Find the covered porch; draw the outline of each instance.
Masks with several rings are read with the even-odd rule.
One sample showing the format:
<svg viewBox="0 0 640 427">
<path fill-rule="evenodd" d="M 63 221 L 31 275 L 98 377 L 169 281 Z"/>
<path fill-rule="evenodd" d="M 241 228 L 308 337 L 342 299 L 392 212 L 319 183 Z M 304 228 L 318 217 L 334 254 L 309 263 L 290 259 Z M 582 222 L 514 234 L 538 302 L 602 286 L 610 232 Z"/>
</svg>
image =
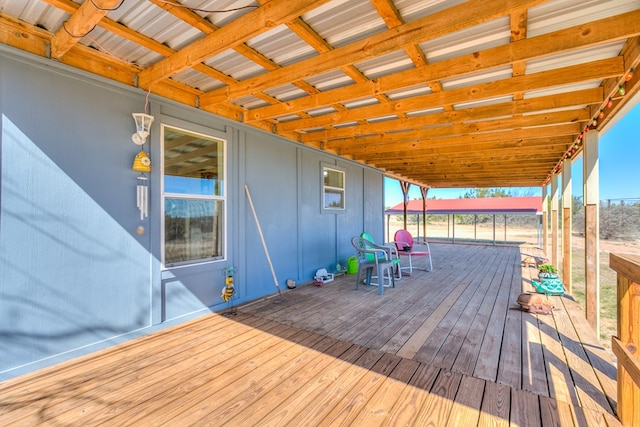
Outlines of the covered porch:
<svg viewBox="0 0 640 427">
<path fill-rule="evenodd" d="M 536 248 L 523 247 L 432 244 L 435 270 L 431 272 L 415 271 L 379 296 L 376 287 L 355 287 L 355 276 L 348 275 L 319 287 L 308 285 L 200 318 L 178 326 L 0 384 L 0 421 L 5 425 L 204 425 L 516 425 L 620 426 L 616 415 L 616 370 L 612 355 L 602 347 L 571 296 L 551 297 L 556 308 L 551 315 L 535 315 L 521 311 L 515 302 L 521 292 L 531 290 L 530 280 L 537 270 L 520 265 L 524 257 L 541 255 Z"/>
</svg>

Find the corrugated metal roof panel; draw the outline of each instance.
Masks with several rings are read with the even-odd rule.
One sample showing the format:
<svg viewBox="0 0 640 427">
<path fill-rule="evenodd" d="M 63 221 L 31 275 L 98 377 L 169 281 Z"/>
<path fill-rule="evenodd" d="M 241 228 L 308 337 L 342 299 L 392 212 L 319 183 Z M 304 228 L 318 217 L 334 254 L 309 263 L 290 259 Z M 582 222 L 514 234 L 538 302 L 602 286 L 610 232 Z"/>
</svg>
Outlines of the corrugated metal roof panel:
<svg viewBox="0 0 640 427">
<path fill-rule="evenodd" d="M 252 95 L 248 95 L 243 97 L 233 100 L 233 104 L 241 106 L 249 109 L 263 107 L 269 105 L 267 102 Z"/>
<path fill-rule="evenodd" d="M 512 77 L 512 68 L 509 66 L 505 67 L 502 67 L 485 72 L 477 73 L 461 77 L 450 79 L 445 79 L 441 80 L 442 87 L 446 89 L 451 89 L 469 86 L 469 85 L 492 82 L 499 80 L 507 79 Z"/>
<path fill-rule="evenodd" d="M 528 74 L 581 64 L 617 56 L 624 45 L 624 41 L 594 46 L 583 49 L 566 52 L 556 55 L 552 55 L 526 62 L 526 73 Z"/>
<path fill-rule="evenodd" d="M 584 83 L 569 85 L 558 86 L 542 90 L 530 91 L 524 93 L 524 99 L 539 97 L 541 96 L 554 95 L 563 93 L 567 93 L 579 90 L 591 89 L 599 87 L 602 81 L 596 80 L 596 81 Z"/>
<path fill-rule="evenodd" d="M 307 95 L 307 92 L 292 84 L 288 84 L 264 91 L 264 93 L 275 98 L 282 101 L 296 99 Z"/>
<path fill-rule="evenodd" d="M 405 22 L 410 22 L 418 19 L 424 17 L 465 2 L 467 0 L 423 0 L 419 1 L 413 0 L 397 0 L 393 3 Z"/>
<path fill-rule="evenodd" d="M 539 35 L 585 23 L 594 20 L 612 16 L 637 9 L 640 3 L 636 0 L 557 0 L 543 3 L 537 6 L 530 8 L 528 12 L 528 24 L 527 37 L 533 37 Z"/>
<path fill-rule="evenodd" d="M 182 0 L 179 2 L 186 6 L 193 8 L 202 9 L 194 11 L 208 20 L 218 27 L 223 26 L 254 10 L 259 5 L 256 1 L 248 0 Z"/>
<path fill-rule="evenodd" d="M 419 45 L 425 54 L 429 62 L 436 62 L 466 54 L 509 43 L 511 35 L 509 17 L 504 17 L 490 21 L 425 42 Z"/>
<path fill-rule="evenodd" d="M 204 92 L 223 86 L 222 82 L 219 81 L 191 68 L 189 68 L 177 74 L 172 79 L 189 86 L 200 90 Z"/>
<path fill-rule="evenodd" d="M 306 79 L 305 81 L 313 86 L 317 89 L 323 91 L 327 91 L 333 89 L 350 85 L 354 83 L 352 79 L 340 69 L 336 69 L 331 71 L 313 76 Z"/>
<path fill-rule="evenodd" d="M 0 0 L 0 11 L 4 14 L 40 27 L 50 32 L 54 32 L 61 28 L 62 22 L 68 19 L 70 15 L 54 7 L 47 4 L 40 0 L 24 0 L 20 1 L 10 0 Z"/>
<path fill-rule="evenodd" d="M 323 5 L 310 12 L 303 15 L 303 20 L 309 24 L 315 31 L 333 47 L 338 47 L 364 38 L 387 29 L 386 25 L 369 1 L 355 0 L 334 0 Z"/>
<path fill-rule="evenodd" d="M 362 107 L 377 104 L 380 102 L 375 98 L 364 98 L 362 99 L 361 99 L 343 103 L 344 106 L 349 109 Z"/>
<path fill-rule="evenodd" d="M 394 100 L 406 98 L 416 96 L 424 95 L 432 93 L 431 88 L 425 84 L 421 86 L 417 86 L 410 88 L 405 89 L 386 93 L 386 94 L 390 99 Z"/>
<path fill-rule="evenodd" d="M 317 56 L 319 53 L 285 25 L 280 25 L 250 40 L 248 40 L 246 44 L 256 50 L 275 63 L 281 66 L 285 66 L 313 56 Z"/>
<path fill-rule="evenodd" d="M 501 97 L 493 98 L 476 101 L 472 101 L 453 105 L 454 109 L 459 110 L 484 106 L 504 103 L 513 101 L 513 98 L 510 96 L 503 96 Z"/>
<path fill-rule="evenodd" d="M 333 107 L 328 106 L 326 107 L 320 108 L 306 111 L 307 114 L 313 117 L 319 116 L 332 113 L 336 111 Z"/>
<path fill-rule="evenodd" d="M 355 64 L 355 65 L 367 78 L 372 79 L 409 69 L 415 68 L 413 63 L 404 50 L 399 50 L 372 59 Z"/>
<path fill-rule="evenodd" d="M 425 116 L 425 115 L 441 113 L 445 111 L 444 108 L 440 107 L 438 108 L 434 108 L 422 110 L 419 110 L 407 113 L 407 117 L 414 117 Z"/>
<path fill-rule="evenodd" d="M 252 77 L 263 73 L 266 71 L 263 67 L 240 54 L 234 50 L 227 50 L 205 61 L 205 64 L 237 80 L 240 80 Z"/>
</svg>

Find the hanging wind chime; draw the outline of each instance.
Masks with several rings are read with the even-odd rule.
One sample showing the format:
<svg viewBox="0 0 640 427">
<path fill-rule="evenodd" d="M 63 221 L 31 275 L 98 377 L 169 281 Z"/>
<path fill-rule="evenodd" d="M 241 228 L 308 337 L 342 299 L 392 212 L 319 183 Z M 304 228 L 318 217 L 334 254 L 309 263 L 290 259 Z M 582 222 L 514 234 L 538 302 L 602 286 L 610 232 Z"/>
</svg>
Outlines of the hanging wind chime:
<svg viewBox="0 0 640 427">
<path fill-rule="evenodd" d="M 148 153 L 142 149 L 134 158 L 132 169 L 140 173 L 137 178 L 136 195 L 136 205 L 140 213 L 140 220 L 142 221 L 148 216 L 149 194 L 148 190 L 149 186 L 149 180 L 146 174 L 151 171 L 151 161 Z M 132 114 L 136 124 L 136 131 L 132 136 L 132 141 L 137 145 L 143 146 L 145 143 L 150 131 L 150 127 L 154 119 L 154 117 L 145 113 L 134 113 Z M 138 229 L 139 234 L 143 234 L 144 230 L 141 225 Z"/>
</svg>

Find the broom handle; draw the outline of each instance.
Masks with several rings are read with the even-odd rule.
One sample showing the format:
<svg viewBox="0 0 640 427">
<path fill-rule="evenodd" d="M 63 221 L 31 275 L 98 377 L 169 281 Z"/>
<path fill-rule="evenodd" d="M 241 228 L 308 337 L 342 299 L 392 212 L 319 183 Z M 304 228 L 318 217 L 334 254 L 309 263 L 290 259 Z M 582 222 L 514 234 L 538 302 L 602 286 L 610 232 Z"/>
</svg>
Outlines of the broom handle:
<svg viewBox="0 0 640 427">
<path fill-rule="evenodd" d="M 252 211 L 261 240 L 264 251 L 266 255 L 267 259 L 278 294 L 281 295 L 281 292 L 273 265 L 268 251 L 267 247 L 256 212 L 250 193 L 247 183 L 244 187 Z"/>
</svg>

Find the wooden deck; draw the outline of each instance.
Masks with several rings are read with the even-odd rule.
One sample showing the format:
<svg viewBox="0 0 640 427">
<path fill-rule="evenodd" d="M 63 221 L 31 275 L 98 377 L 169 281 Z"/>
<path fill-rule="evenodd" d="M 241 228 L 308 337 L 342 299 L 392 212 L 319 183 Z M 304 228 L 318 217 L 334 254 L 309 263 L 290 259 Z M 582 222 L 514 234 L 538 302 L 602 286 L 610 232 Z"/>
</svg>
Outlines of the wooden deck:
<svg viewBox="0 0 640 427">
<path fill-rule="evenodd" d="M 379 297 L 376 287 L 362 286 L 355 291 L 355 276 L 342 277 L 321 287 L 308 285 L 241 306 L 234 316 L 214 314 L 109 349 L 0 384 L 0 425 L 118 425 L 306 426 L 335 425 L 374 426 L 378 425 L 453 426 L 491 425 L 534 426 L 620 426 L 614 414 L 616 398 L 615 368 L 611 355 L 600 346 L 570 297 L 552 297 L 557 309 L 552 315 L 533 315 L 514 308 L 517 295 L 528 289 L 533 268 L 522 268 L 519 261 L 533 249 L 465 245 L 433 244 L 434 272 L 415 272 Z"/>
</svg>

